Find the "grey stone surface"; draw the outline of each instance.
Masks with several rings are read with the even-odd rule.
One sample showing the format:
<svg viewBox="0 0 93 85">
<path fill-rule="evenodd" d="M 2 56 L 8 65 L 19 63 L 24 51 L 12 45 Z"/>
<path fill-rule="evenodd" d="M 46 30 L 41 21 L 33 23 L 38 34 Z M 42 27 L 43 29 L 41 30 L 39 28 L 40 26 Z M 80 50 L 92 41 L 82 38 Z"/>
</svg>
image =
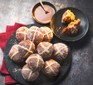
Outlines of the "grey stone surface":
<svg viewBox="0 0 93 85">
<path fill-rule="evenodd" d="M 69 44 L 72 51 L 71 50 L 72 54 L 72 66 L 70 71 L 68 75 L 65 80 L 60 83 L 60 85 L 93 85 L 93 0 L 48 0 L 51 2 L 55 5 L 57 9 L 64 7 L 73 6 L 71 7 L 76 7 L 81 10 L 88 16 L 90 24 L 90 26 L 88 34 L 81 40 L 75 43 L 71 43 Z M 6 25 L 12 25 L 16 22 L 22 23 L 25 24 L 30 24 L 34 22 L 32 19 L 31 14 L 32 7 L 39 1 L 37 0 L 0 0 L 0 32 L 4 32 L 6 29 Z M 4 85 L 3 78 L 0 74 L 0 85 Z M 2 58 L 3 54 L 1 50 L 0 51 L 0 64 L 1 66 Z"/>
</svg>

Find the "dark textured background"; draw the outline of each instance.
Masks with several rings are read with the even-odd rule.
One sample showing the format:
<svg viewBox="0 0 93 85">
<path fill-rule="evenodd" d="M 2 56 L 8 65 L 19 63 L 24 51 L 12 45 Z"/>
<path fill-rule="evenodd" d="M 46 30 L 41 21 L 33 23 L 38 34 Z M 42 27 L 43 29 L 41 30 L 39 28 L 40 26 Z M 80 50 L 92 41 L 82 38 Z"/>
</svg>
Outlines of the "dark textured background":
<svg viewBox="0 0 93 85">
<path fill-rule="evenodd" d="M 61 82 L 60 85 L 93 85 L 93 49 L 92 51 L 93 47 L 93 0 L 46 0 L 51 2 L 57 7 L 55 8 L 60 9 L 62 7 L 69 7 L 67 6 L 75 7 L 83 11 L 87 16 L 89 20 L 90 24 L 89 30 L 87 34 L 84 38 L 77 42 L 72 43 L 68 43 L 72 51 L 72 66 L 70 71 L 68 75 L 64 80 L 64 81 Z M 32 16 L 31 18 L 31 13 L 32 7 L 39 1 L 37 0 L 0 0 L 0 32 L 4 32 L 5 30 L 6 25 L 9 24 L 14 24 L 14 22 L 18 22 L 26 24 L 30 24 L 33 23 Z M 0 74 L 0 85 L 4 85 L 3 78 Z M 3 54 L 1 50 L 0 51 L 0 66 L 1 64 Z"/>
</svg>

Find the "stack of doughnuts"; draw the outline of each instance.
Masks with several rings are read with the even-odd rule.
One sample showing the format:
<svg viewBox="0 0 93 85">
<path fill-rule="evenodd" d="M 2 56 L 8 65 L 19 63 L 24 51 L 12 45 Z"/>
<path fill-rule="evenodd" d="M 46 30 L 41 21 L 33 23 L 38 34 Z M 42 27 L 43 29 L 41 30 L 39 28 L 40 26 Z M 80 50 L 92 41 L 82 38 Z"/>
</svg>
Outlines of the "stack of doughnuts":
<svg viewBox="0 0 93 85">
<path fill-rule="evenodd" d="M 43 41 L 51 42 L 49 41 L 51 41 L 53 37 L 53 33 L 50 28 L 45 26 L 46 27 L 40 27 L 40 28 L 36 26 L 32 26 L 28 29 L 27 27 L 20 27 L 16 32 L 16 38 L 20 41 L 29 39 L 30 40 L 36 44 L 36 45 Z"/>
<path fill-rule="evenodd" d="M 31 55 L 35 50 L 35 46 L 33 42 L 29 40 L 24 40 L 22 41 L 18 44 L 12 46 L 10 50 L 9 55 L 10 59 L 17 63 L 23 63 L 29 55 Z"/>
<path fill-rule="evenodd" d="M 39 74 L 39 72 L 44 66 L 44 62 L 42 57 L 38 54 L 33 54 L 31 55 L 27 58 L 26 63 L 23 67 L 21 72 L 24 79 L 28 81 L 33 81 L 38 78 Z"/>
<path fill-rule="evenodd" d="M 16 32 L 16 36 L 17 40 L 21 41 L 18 43 L 20 44 L 16 44 L 11 47 L 9 54 L 10 59 L 16 63 L 23 63 L 25 64 L 22 68 L 21 72 L 24 79 L 28 81 L 33 81 L 37 79 L 39 75 L 39 72 L 43 71 L 42 72 L 42 73 L 50 77 L 52 77 L 56 76 L 60 73 L 60 69 L 61 65 L 60 62 L 62 62 L 62 60 L 66 58 L 68 54 L 68 46 L 62 43 L 57 43 L 53 44 L 49 41 L 51 41 L 53 37 L 53 33 L 49 27 L 40 27 L 40 28 L 36 26 L 33 26 L 28 29 L 27 27 L 23 26 L 24 27 L 20 27 Z"/>
<path fill-rule="evenodd" d="M 32 69 L 29 68 L 27 64 L 25 65 L 24 65 L 21 72 L 24 79 L 28 81 L 33 81 L 37 79 L 39 75 L 39 72 L 37 71 L 33 72 Z"/>
</svg>

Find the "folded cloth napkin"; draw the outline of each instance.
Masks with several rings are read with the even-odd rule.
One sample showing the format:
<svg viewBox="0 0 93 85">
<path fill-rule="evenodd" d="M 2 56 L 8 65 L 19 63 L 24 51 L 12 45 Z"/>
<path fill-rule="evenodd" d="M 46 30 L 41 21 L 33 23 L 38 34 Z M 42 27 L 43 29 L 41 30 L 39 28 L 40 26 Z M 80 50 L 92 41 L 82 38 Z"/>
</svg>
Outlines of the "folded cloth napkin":
<svg viewBox="0 0 93 85">
<path fill-rule="evenodd" d="M 6 28 L 6 32 L 2 33 L 0 33 L 0 47 L 4 52 L 4 49 L 8 40 L 10 37 L 19 27 L 24 26 L 25 26 L 25 25 L 18 23 L 16 23 L 12 26 L 7 26 Z M 11 84 L 12 85 L 16 84 L 17 83 L 10 75 L 7 69 L 6 68 L 5 63 L 3 58 L 2 64 L 0 68 L 0 73 L 4 75 L 5 76 L 4 83 L 7 85 Z"/>
</svg>

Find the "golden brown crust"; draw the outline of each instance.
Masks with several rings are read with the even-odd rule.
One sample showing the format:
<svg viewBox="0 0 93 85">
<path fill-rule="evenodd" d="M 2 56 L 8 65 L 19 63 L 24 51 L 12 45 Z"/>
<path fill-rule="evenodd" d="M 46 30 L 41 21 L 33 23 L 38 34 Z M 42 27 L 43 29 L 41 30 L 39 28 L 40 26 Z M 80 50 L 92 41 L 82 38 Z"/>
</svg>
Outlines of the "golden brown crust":
<svg viewBox="0 0 93 85">
<path fill-rule="evenodd" d="M 73 22 L 69 23 L 67 27 L 62 30 L 63 35 L 64 34 L 71 35 L 77 34 L 79 29 L 80 23 L 80 19 L 76 19 L 78 20 L 74 20 Z"/>
<path fill-rule="evenodd" d="M 62 23 L 68 23 L 75 20 L 75 16 L 73 12 L 72 11 L 68 9 L 69 10 L 65 11 L 62 17 Z"/>
</svg>

